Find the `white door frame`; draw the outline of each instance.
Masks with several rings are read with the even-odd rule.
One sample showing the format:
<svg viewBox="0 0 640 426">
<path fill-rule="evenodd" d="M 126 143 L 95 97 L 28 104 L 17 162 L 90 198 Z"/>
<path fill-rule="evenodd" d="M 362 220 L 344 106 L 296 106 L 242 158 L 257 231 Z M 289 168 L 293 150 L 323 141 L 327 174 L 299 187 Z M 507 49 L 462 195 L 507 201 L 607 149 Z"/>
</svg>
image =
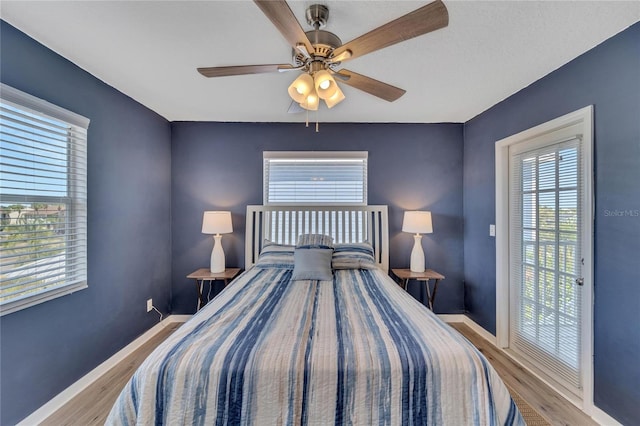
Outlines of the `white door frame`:
<svg viewBox="0 0 640 426">
<path fill-rule="evenodd" d="M 495 142 L 496 211 L 496 336 L 498 348 L 507 348 L 509 344 L 509 220 L 509 147 L 514 144 L 541 137 L 569 126 L 582 125 L 583 173 L 584 191 L 582 233 L 584 264 L 583 269 L 584 281 L 582 307 L 582 346 L 581 350 L 583 378 L 583 401 L 576 401 L 575 397 L 553 386 L 557 390 L 591 416 L 594 408 L 593 399 L 593 220 L 594 213 L 593 172 L 593 105 L 581 109 Z"/>
</svg>

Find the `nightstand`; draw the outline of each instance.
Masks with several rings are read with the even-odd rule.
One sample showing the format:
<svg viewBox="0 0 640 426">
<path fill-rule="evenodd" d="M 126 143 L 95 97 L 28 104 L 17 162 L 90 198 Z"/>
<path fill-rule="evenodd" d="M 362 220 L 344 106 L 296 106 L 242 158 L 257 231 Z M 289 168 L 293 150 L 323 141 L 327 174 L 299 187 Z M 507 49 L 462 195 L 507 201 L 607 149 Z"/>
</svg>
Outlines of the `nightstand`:
<svg viewBox="0 0 640 426">
<path fill-rule="evenodd" d="M 399 278 L 404 289 L 407 290 L 407 285 L 410 280 L 425 281 L 428 299 L 430 309 L 433 310 L 433 305 L 440 280 L 444 279 L 445 277 L 439 273 L 430 269 L 427 269 L 423 272 L 413 272 L 409 269 L 392 269 L 392 273 Z M 430 290 L 429 281 L 434 280 L 433 292 Z"/>
<path fill-rule="evenodd" d="M 213 281 L 224 281 L 225 287 L 228 285 L 229 281 L 234 279 L 240 272 L 240 268 L 226 268 L 225 271 L 218 273 L 212 273 L 209 268 L 201 268 L 196 271 L 188 275 L 187 278 L 195 280 L 196 284 L 198 298 L 197 311 L 209 301 L 204 298 L 203 287 L 205 281 L 209 281 L 209 286 L 211 286 Z"/>
</svg>

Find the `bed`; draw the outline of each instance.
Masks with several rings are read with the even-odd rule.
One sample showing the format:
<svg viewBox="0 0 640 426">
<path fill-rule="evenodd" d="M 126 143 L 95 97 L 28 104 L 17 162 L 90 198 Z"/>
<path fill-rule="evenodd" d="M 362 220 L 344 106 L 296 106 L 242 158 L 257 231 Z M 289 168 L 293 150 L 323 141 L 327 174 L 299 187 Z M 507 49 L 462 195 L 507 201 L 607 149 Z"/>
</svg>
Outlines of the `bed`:
<svg viewBox="0 0 640 426">
<path fill-rule="evenodd" d="M 247 211 L 246 240 L 246 271 L 166 340 L 143 363 L 120 394 L 106 424 L 122 425 L 143 424 L 231 424 L 288 425 L 292 424 L 417 425 L 524 425 L 523 421 L 506 388 L 486 359 L 465 339 L 398 286 L 387 274 L 388 260 L 387 206 L 285 207 L 248 206 Z M 301 255 L 315 257 L 319 253 L 330 262 L 330 279 L 307 279 L 300 262 Z M 333 239 L 333 246 L 315 238 L 328 235 Z"/>
</svg>

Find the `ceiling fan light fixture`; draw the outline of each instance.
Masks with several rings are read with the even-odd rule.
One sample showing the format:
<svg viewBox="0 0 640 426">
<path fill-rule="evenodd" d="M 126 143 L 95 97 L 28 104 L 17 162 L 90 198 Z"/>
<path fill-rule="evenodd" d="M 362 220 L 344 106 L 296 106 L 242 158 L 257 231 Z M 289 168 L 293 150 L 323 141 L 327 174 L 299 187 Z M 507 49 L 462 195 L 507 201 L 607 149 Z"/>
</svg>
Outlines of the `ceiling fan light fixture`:
<svg viewBox="0 0 640 426">
<path fill-rule="evenodd" d="M 315 73 L 314 78 L 316 92 L 321 99 L 327 99 L 334 95 L 337 89 L 337 84 L 329 72 L 325 70 L 322 70 Z"/>
<path fill-rule="evenodd" d="M 336 85 L 337 90 L 336 91 L 333 96 L 330 97 L 324 100 L 328 108 L 331 108 L 339 103 L 345 99 L 345 96 L 338 86 Z"/>
<path fill-rule="evenodd" d="M 312 91 L 300 105 L 303 109 L 314 111 L 318 110 L 319 104 L 319 98 L 316 92 Z"/>
<path fill-rule="evenodd" d="M 297 78 L 293 82 L 288 89 L 289 96 L 296 102 L 301 104 L 305 102 L 305 100 L 314 89 L 314 81 L 312 77 L 307 73 L 303 73 Z"/>
</svg>

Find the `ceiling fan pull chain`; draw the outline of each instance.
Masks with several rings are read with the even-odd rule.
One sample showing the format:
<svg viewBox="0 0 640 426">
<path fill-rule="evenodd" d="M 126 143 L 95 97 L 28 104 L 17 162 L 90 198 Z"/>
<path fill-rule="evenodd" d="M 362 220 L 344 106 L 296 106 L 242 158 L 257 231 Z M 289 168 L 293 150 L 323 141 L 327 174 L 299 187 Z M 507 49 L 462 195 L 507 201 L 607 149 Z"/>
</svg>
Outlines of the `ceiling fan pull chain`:
<svg viewBox="0 0 640 426">
<path fill-rule="evenodd" d="M 306 127 L 309 127 L 309 111 L 310 110 L 306 109 Z"/>
<path fill-rule="evenodd" d="M 318 120 L 319 114 L 319 107 L 317 111 L 316 109 L 316 130 L 314 131 L 319 132 L 319 124 Z"/>
</svg>

